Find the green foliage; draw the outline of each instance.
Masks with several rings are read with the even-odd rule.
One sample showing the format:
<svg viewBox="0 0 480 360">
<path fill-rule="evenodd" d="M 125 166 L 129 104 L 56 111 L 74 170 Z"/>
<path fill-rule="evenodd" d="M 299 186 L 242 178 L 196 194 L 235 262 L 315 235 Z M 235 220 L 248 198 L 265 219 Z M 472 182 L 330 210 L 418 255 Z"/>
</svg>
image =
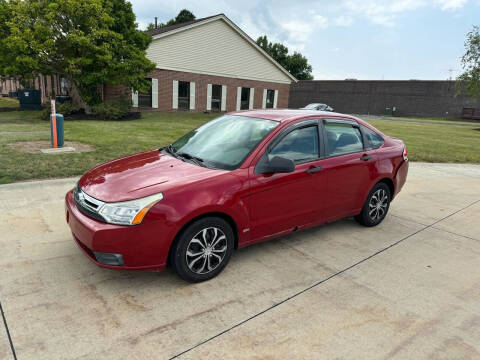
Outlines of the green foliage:
<svg viewBox="0 0 480 360">
<path fill-rule="evenodd" d="M 19 44 L 17 33 L 11 29 L 10 24 L 13 17 L 13 11 L 16 1 L 12 1 L 0 0 L 0 75 L 9 75 L 20 81 L 22 85 L 27 86 L 29 82 L 34 78 L 34 74 L 38 69 L 36 60 L 30 57 L 26 57 L 23 55 L 30 53 L 27 44 Z M 18 48 L 18 52 L 12 52 L 10 48 L 14 46 Z M 29 33 L 26 37 L 32 37 Z"/>
<path fill-rule="evenodd" d="M 124 85 L 143 92 L 149 87 L 144 77 L 156 66 L 146 58 L 146 53 L 151 37 L 138 29 L 130 3 L 125 0 L 12 0 L 8 2 L 0 0 L 0 47 L 5 51 L 0 51 L 0 73 L 17 76 L 28 80 L 39 74 L 59 74 L 74 84 L 84 102 L 91 105 L 100 102 L 99 85 L 106 83 Z"/>
<path fill-rule="evenodd" d="M 65 101 L 67 102 L 57 104 L 56 107 L 56 113 L 61 114 L 65 117 L 73 113 L 77 113 L 80 109 L 70 101 Z M 49 120 L 50 118 L 51 110 L 51 106 L 50 102 L 47 102 L 44 107 L 41 113 L 41 118 L 44 120 Z"/>
<path fill-rule="evenodd" d="M 292 75 L 299 80 L 313 80 L 312 71 L 312 66 L 308 64 L 308 60 L 300 53 L 295 51 L 293 54 L 289 54 L 288 48 L 282 44 L 269 42 L 267 36 L 265 35 L 259 37 L 256 42 L 259 46 L 281 65 Z"/>
<path fill-rule="evenodd" d="M 123 99 L 119 100 L 111 101 L 106 101 L 92 107 L 92 112 L 98 119 L 105 120 L 120 120 L 128 115 L 131 111 L 132 103 L 128 100 Z"/>
<path fill-rule="evenodd" d="M 457 91 L 465 91 L 471 94 L 475 99 L 480 99 L 480 29 L 478 26 L 474 26 L 472 30 L 467 34 L 467 38 L 465 42 L 465 53 L 462 58 L 462 65 L 464 72 L 457 78 Z"/>
<path fill-rule="evenodd" d="M 192 21 L 196 19 L 195 15 L 193 13 L 186 9 L 182 9 L 176 17 L 167 22 L 166 26 L 174 25 L 187 22 Z"/>
<path fill-rule="evenodd" d="M 196 18 L 194 14 L 188 10 L 186 9 L 182 9 L 175 18 L 170 19 L 167 23 L 161 23 L 157 24 L 158 28 L 162 28 L 162 27 L 174 25 L 183 23 L 195 20 Z M 154 28 L 154 24 L 150 22 L 147 26 L 147 30 L 153 30 Z"/>
</svg>

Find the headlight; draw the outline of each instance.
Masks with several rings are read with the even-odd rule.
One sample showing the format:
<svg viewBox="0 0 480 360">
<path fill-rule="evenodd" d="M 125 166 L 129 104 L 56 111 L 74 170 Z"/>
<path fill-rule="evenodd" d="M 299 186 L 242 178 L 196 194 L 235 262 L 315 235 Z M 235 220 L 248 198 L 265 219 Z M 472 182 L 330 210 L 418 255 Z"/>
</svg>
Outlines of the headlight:
<svg viewBox="0 0 480 360">
<path fill-rule="evenodd" d="M 141 223 L 148 212 L 155 204 L 163 199 L 163 193 L 159 193 L 157 194 L 142 198 L 129 201 L 113 203 L 105 203 L 98 212 L 108 223 L 123 225 L 136 225 Z"/>
</svg>

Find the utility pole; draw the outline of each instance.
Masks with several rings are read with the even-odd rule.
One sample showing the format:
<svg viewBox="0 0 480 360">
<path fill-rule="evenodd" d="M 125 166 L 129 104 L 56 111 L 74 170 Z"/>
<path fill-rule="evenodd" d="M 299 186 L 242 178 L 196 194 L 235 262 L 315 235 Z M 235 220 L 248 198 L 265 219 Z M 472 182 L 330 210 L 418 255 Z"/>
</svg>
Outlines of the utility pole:
<svg viewBox="0 0 480 360">
<path fill-rule="evenodd" d="M 447 70 L 449 74 L 449 78 L 446 80 L 453 80 L 453 73 L 456 72 L 456 69 L 455 69 L 451 67 L 447 69 Z"/>
</svg>

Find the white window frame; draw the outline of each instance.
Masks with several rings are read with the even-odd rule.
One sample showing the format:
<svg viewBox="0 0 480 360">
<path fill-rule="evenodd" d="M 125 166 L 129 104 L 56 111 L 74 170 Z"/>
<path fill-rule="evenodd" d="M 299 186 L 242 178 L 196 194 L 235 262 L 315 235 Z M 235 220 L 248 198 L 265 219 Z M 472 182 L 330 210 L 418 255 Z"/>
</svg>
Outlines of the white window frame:
<svg viewBox="0 0 480 360">
<path fill-rule="evenodd" d="M 152 108 L 158 108 L 158 79 L 154 78 L 151 79 L 152 83 L 152 90 L 151 94 L 152 98 Z"/>
<path fill-rule="evenodd" d="M 253 110 L 254 104 L 254 92 L 255 88 L 250 88 L 249 106 L 250 111 L 252 108 Z"/>
<path fill-rule="evenodd" d="M 226 85 L 222 85 L 222 90 L 221 107 L 221 111 L 226 111 L 227 88 L 227 86 Z"/>
<path fill-rule="evenodd" d="M 190 82 L 190 110 L 195 110 L 195 82 Z"/>
<path fill-rule="evenodd" d="M 138 108 L 138 91 L 133 91 L 133 88 L 132 90 L 132 107 Z"/>
<path fill-rule="evenodd" d="M 242 87 L 237 87 L 237 95 L 236 110 L 239 111 L 241 106 L 241 99 Z"/>
<path fill-rule="evenodd" d="M 173 85 L 172 102 L 172 108 L 174 109 L 178 109 L 178 82 L 179 84 L 178 80 L 173 80 Z"/>
<path fill-rule="evenodd" d="M 207 98 L 206 109 L 207 111 L 211 111 L 212 93 L 212 84 L 207 84 Z"/>
<path fill-rule="evenodd" d="M 263 89 L 262 105 L 262 109 L 266 109 L 266 103 L 267 93 L 268 89 Z"/>
</svg>

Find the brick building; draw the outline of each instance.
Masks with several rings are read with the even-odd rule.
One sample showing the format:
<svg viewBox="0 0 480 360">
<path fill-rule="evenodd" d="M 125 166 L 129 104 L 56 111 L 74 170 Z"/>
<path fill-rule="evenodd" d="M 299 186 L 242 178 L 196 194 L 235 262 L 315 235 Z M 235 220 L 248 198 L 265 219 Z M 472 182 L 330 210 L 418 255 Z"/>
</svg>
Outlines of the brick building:
<svg viewBox="0 0 480 360">
<path fill-rule="evenodd" d="M 57 75 L 38 75 L 33 79 L 31 88 L 39 90 L 41 95 L 42 103 L 46 102 L 51 98 L 61 95 L 69 95 L 75 98 L 76 93 L 65 79 Z M 16 92 L 24 88 L 21 84 L 19 80 L 14 77 L 2 76 L 0 79 L 0 96 L 8 96 L 10 92 Z M 81 100 L 77 99 L 75 100 L 79 101 Z"/>
<path fill-rule="evenodd" d="M 150 91 L 146 93 L 134 93 L 124 86 L 104 84 L 100 89 L 103 100 L 113 100 L 131 96 L 134 107 L 140 110 L 161 111 L 170 111 L 185 110 L 202 112 L 207 111 L 231 111 L 256 108 L 287 108 L 289 103 L 290 83 L 298 81 L 263 50 L 254 41 L 223 14 L 219 14 L 185 23 L 151 30 L 149 32 L 153 39 L 147 51 L 147 57 L 156 64 L 156 68 L 147 78 L 151 83 Z M 69 95 L 75 104 L 84 106 L 74 87 L 57 75 L 40 75 L 35 78 L 34 88 L 41 90 L 42 103 L 58 95 Z M 6 97 L 10 91 L 16 91 L 23 87 L 14 78 L 0 78 L 0 94 Z"/>
<path fill-rule="evenodd" d="M 147 110 L 168 111 L 186 110 L 195 111 L 230 111 L 257 108 L 288 108 L 290 84 L 297 80 L 259 47 L 255 42 L 222 13 L 214 16 L 172 26 L 154 29 L 149 32 L 153 39 L 147 51 L 147 57 L 156 64 L 156 68 L 148 77 L 152 84 L 151 89 L 148 93 L 132 93 L 134 107 Z M 103 92 L 106 101 L 123 95 L 125 90 L 118 86 L 106 85 Z"/>
</svg>

